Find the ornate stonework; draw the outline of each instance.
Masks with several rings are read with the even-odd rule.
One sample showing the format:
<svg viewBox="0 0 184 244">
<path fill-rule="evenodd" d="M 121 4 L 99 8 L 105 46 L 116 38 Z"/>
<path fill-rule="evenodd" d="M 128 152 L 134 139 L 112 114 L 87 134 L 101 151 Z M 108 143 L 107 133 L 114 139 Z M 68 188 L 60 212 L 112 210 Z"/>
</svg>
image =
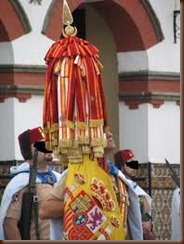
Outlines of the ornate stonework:
<svg viewBox="0 0 184 244">
<path fill-rule="evenodd" d="M 153 208 L 152 212 L 153 224 L 153 229 L 157 240 L 170 240 L 171 234 L 171 223 L 170 219 L 171 209 L 171 203 L 173 190 L 177 187 L 170 175 L 170 169 L 164 164 L 151 164 L 147 163 L 149 164 L 144 164 L 140 165 L 139 174 L 137 180 L 136 180 L 139 185 L 149 193 L 151 193 L 153 200 Z M 180 175 L 180 165 L 171 165 L 173 169 L 174 169 L 178 176 Z M 149 168 L 151 172 L 149 173 Z"/>
</svg>

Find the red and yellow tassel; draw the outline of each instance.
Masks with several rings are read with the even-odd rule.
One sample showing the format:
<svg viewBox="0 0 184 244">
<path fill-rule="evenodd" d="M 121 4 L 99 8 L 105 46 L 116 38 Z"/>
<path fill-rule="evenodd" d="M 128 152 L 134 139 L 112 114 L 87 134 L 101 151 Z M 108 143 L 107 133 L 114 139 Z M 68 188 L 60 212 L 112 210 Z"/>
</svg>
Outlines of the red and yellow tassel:
<svg viewBox="0 0 184 244">
<path fill-rule="evenodd" d="M 106 140 L 107 116 L 101 74 L 102 65 L 99 60 L 98 52 L 97 48 L 86 41 L 75 36 L 68 36 L 65 38 L 60 40 L 53 44 L 47 53 L 45 58 L 47 66 L 46 74 L 44 100 L 44 105 L 43 124 L 46 140 L 46 147 L 53 150 L 56 156 L 63 161 L 75 163 L 78 162 L 82 162 L 82 154 L 89 154 L 91 158 L 103 157 Z"/>
</svg>

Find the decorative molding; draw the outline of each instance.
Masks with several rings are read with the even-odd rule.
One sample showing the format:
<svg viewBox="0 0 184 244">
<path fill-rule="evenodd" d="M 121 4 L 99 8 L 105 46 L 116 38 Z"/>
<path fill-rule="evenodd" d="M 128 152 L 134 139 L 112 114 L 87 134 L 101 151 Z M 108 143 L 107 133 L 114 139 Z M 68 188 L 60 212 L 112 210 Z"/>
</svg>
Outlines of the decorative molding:
<svg viewBox="0 0 184 244">
<path fill-rule="evenodd" d="M 20 103 L 21 102 L 25 102 L 33 96 L 31 95 L 43 95 L 44 93 L 44 87 L 42 86 L 23 86 L 5 85 L 1 85 L 0 88 L 0 103 L 4 102 L 5 100 L 6 99 L 14 97 L 18 99 Z"/>
<path fill-rule="evenodd" d="M 25 102 L 29 99 L 31 98 L 31 94 L 22 93 L 16 92 L 10 92 L 12 93 L 1 94 L 0 92 L 0 103 L 3 103 L 5 100 L 6 99 L 15 97 L 16 98 L 20 101 L 18 102 Z"/>
<path fill-rule="evenodd" d="M 16 65 L 0 64 L 0 73 L 6 73 L 19 72 L 23 73 L 21 72 L 36 73 L 45 73 L 46 69 L 46 66 L 42 65 Z"/>
<path fill-rule="evenodd" d="M 160 106 L 164 104 L 164 101 L 162 100 L 155 100 L 151 99 L 153 100 L 149 100 L 139 101 L 140 100 L 131 101 L 127 102 L 129 101 L 125 101 L 125 105 L 129 106 L 129 109 L 137 109 L 140 107 L 138 106 L 145 103 L 149 103 L 152 104 L 154 108 L 160 108 Z"/>
<path fill-rule="evenodd" d="M 15 85 L 36 86 L 43 86 L 44 84 L 46 70 L 46 66 L 26 65 L 0 65 L 0 84 L 5 85 L 9 85 L 13 86 Z"/>
<path fill-rule="evenodd" d="M 133 81 L 137 79 L 142 80 L 171 80 L 175 81 L 176 80 L 180 80 L 180 72 L 166 72 L 150 71 L 146 70 L 145 72 L 144 70 L 142 71 L 125 72 L 119 73 L 119 79 L 121 83 L 121 80 L 133 80 Z"/>
<path fill-rule="evenodd" d="M 140 104 L 147 103 L 152 104 L 154 108 L 159 108 L 166 101 L 175 101 L 177 105 L 180 105 L 180 73 L 176 72 L 158 72 L 139 71 L 135 72 L 124 72 L 119 75 L 119 100 L 124 101 L 127 106 L 131 109 L 138 109 Z"/>
<path fill-rule="evenodd" d="M 147 92 L 142 92 L 140 93 L 135 93 L 119 95 L 119 99 L 120 101 L 124 101 L 127 106 L 129 106 L 130 109 L 138 109 L 140 104 L 148 103 L 152 104 L 154 108 L 158 108 L 162 105 L 163 105 L 165 101 L 176 101 L 176 105 L 180 105 L 180 95 L 175 93 L 166 93 L 152 92 L 145 93 Z"/>
</svg>

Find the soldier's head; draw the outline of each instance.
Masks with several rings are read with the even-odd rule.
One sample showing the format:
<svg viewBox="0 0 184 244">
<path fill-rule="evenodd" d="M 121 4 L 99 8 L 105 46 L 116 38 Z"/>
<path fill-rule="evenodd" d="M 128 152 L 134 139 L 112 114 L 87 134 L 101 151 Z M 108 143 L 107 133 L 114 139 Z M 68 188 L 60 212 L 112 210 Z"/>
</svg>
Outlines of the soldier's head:
<svg viewBox="0 0 184 244">
<path fill-rule="evenodd" d="M 35 147 L 38 151 L 38 162 L 46 161 L 50 161 L 53 159 L 52 155 L 52 151 L 46 149 L 45 144 L 45 140 L 43 131 L 41 127 L 37 127 L 35 128 L 26 130 L 18 136 L 18 139 L 21 153 L 24 159 L 24 160 L 29 161 L 33 159 L 34 149 Z"/>
<path fill-rule="evenodd" d="M 139 163 L 136 159 L 132 151 L 133 150 L 127 149 L 123 149 L 125 150 L 120 150 L 115 153 L 114 156 L 115 163 L 116 167 L 120 170 L 127 176 L 131 178 L 136 176 L 139 167 Z"/>
</svg>

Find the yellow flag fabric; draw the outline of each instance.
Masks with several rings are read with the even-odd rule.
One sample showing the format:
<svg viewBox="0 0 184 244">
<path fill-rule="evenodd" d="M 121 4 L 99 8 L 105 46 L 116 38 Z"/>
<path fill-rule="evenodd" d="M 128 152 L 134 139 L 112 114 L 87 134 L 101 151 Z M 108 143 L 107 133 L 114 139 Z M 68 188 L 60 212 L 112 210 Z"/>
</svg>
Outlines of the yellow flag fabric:
<svg viewBox="0 0 184 244">
<path fill-rule="evenodd" d="M 90 160 L 88 155 L 84 155 L 83 162 L 76 164 L 69 163 L 68 168 L 68 172 L 65 191 L 64 217 L 63 222 L 64 240 L 125 240 L 125 232 L 122 217 L 113 186 L 111 178 L 104 170 L 100 168 L 97 161 Z"/>
</svg>

